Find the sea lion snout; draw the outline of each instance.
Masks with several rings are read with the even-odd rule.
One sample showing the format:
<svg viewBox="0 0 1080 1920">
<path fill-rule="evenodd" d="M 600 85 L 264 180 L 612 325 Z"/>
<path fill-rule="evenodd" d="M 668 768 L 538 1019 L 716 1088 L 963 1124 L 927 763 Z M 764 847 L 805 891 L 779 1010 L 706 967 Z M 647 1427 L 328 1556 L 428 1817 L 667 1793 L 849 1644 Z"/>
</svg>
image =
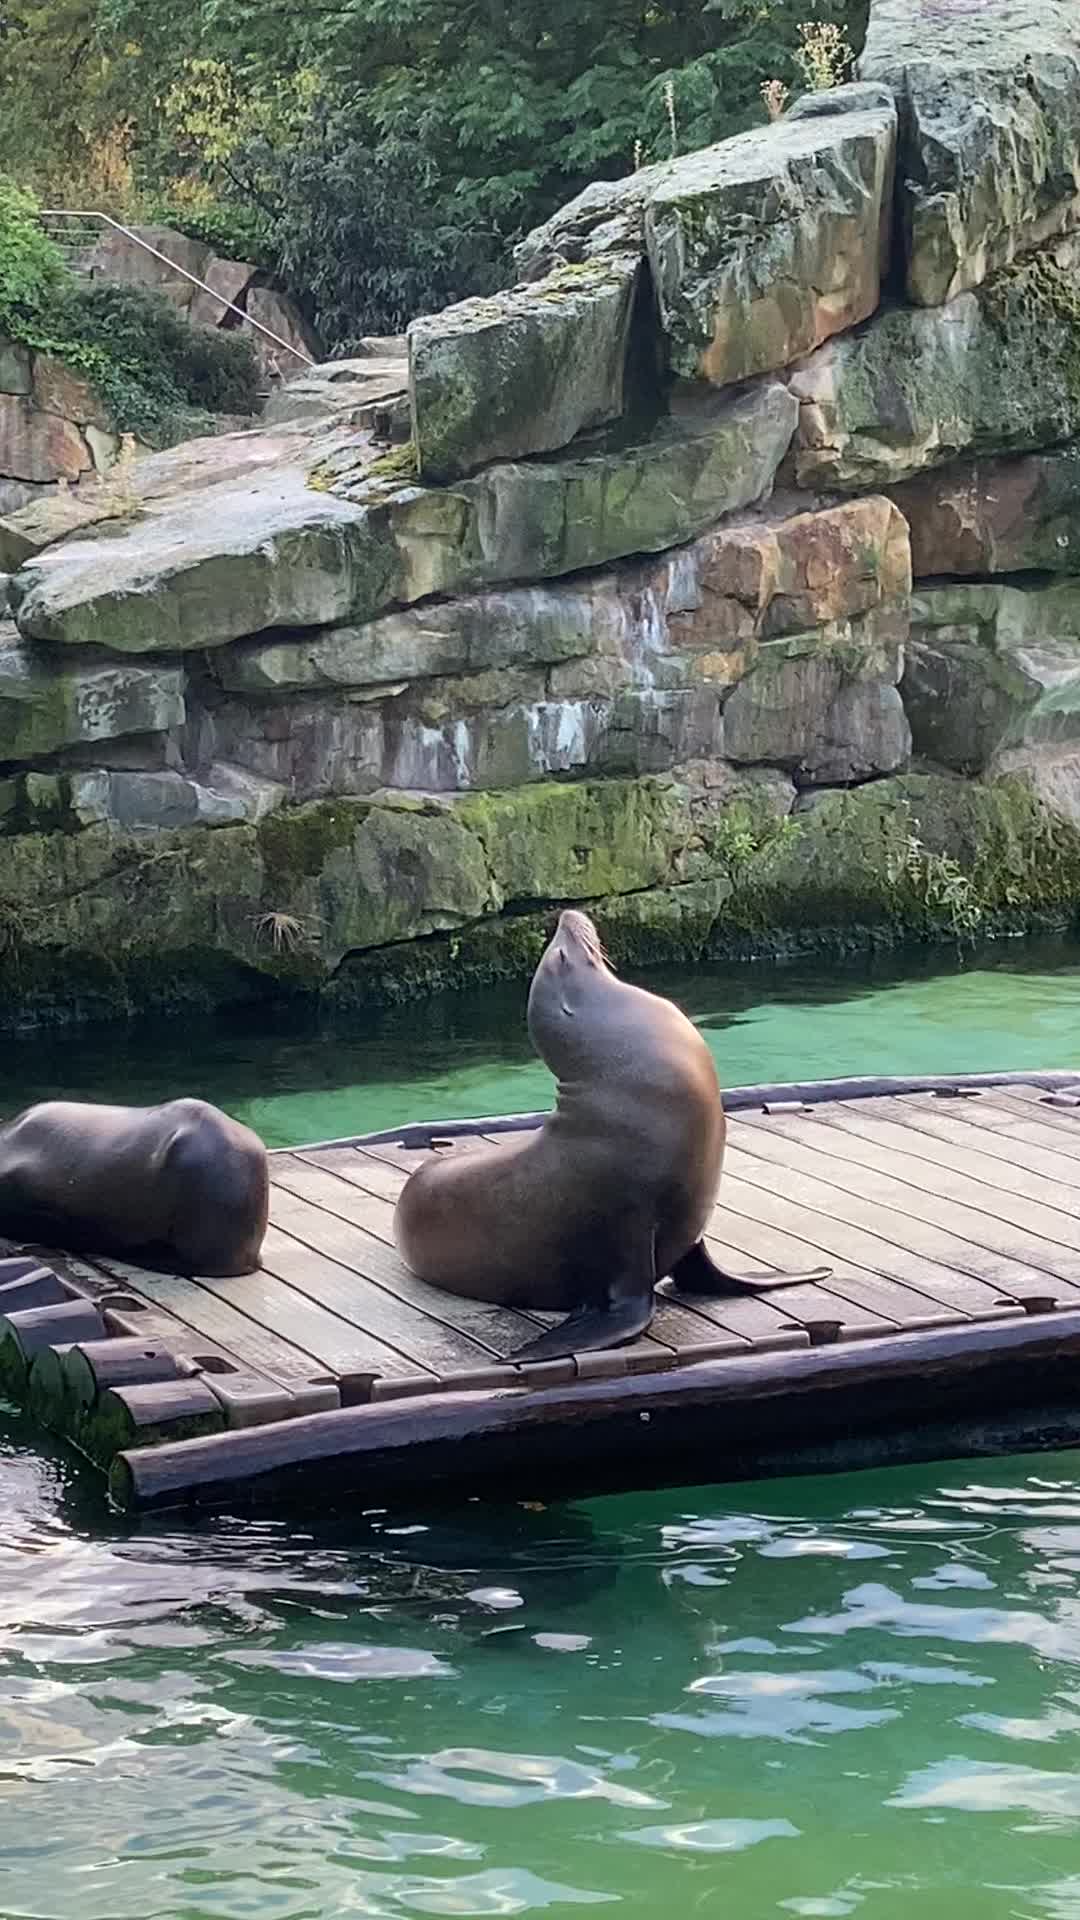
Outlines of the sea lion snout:
<svg viewBox="0 0 1080 1920">
<path fill-rule="evenodd" d="M 595 924 L 588 915 L 577 909 L 565 909 L 560 915 L 555 935 L 551 944 L 554 949 L 568 958 L 579 955 L 593 964 L 601 963 L 606 964 L 606 957 L 601 939 Z"/>
</svg>

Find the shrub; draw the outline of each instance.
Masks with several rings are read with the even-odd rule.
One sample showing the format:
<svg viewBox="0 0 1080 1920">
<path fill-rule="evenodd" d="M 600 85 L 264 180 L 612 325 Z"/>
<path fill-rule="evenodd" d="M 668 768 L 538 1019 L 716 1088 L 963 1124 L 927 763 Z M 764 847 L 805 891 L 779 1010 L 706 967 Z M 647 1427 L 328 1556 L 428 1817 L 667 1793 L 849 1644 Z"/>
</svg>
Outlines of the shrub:
<svg viewBox="0 0 1080 1920">
<path fill-rule="evenodd" d="M 286 150 L 257 142 L 234 161 L 256 182 L 261 200 L 274 209 L 265 230 L 277 277 L 312 322 L 329 353 L 348 353 L 361 335 L 398 333 L 416 313 L 436 311 L 466 294 L 489 291 L 497 282 L 502 248 L 497 236 L 468 219 L 441 190 L 416 131 L 357 129 L 355 117 L 315 114 L 295 145 Z"/>
<path fill-rule="evenodd" d="M 86 376 L 100 393 L 119 429 L 158 445 L 206 426 L 206 414 L 255 412 L 258 364 L 248 336 L 193 327 L 161 295 L 135 287 L 82 284 L 69 273 L 60 251 L 39 226 L 35 199 L 0 175 L 0 333 L 36 350 L 50 352 Z"/>
<path fill-rule="evenodd" d="M 47 236 L 38 222 L 36 201 L 7 177 L 0 174 L 0 332 L 19 338 L 39 320 L 68 277 L 60 250 Z"/>
<path fill-rule="evenodd" d="M 56 319 L 67 336 L 101 352 L 127 385 L 139 390 L 148 404 L 166 410 L 184 405 L 212 412 L 251 413 L 256 407 L 257 363 L 249 335 L 243 333 L 194 327 L 178 313 L 163 295 L 133 286 L 76 283 L 68 288 L 58 303 Z M 119 425 L 139 431 L 137 422 L 118 419 Z"/>
</svg>

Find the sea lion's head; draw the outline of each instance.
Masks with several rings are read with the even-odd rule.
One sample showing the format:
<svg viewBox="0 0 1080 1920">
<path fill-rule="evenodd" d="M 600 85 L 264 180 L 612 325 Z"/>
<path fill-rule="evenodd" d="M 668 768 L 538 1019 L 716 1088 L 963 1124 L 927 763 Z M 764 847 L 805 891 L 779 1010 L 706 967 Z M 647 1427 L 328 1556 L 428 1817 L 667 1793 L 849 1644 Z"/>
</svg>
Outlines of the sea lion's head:
<svg viewBox="0 0 1080 1920">
<path fill-rule="evenodd" d="M 587 914 L 573 909 L 562 912 L 555 932 L 539 962 L 531 985 L 528 1004 L 528 1027 L 534 1045 L 547 1066 L 560 1078 L 584 1066 L 595 1055 L 595 1024 L 588 1017 L 602 995 L 616 983 L 596 928 Z"/>
</svg>

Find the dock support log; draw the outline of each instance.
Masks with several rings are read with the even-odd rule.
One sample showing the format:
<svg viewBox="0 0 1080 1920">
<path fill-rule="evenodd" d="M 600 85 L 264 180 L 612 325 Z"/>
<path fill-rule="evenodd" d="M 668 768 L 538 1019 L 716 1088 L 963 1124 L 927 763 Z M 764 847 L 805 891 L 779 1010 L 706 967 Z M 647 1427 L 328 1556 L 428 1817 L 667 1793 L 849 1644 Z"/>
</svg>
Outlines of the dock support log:
<svg viewBox="0 0 1080 1920">
<path fill-rule="evenodd" d="M 220 1402 L 200 1378 L 189 1378 L 113 1387 L 103 1392 L 78 1425 L 77 1442 L 81 1449 L 106 1469 L 121 1450 L 166 1449 L 167 1445 L 190 1441 L 192 1437 L 218 1434 L 224 1428 L 224 1417 Z"/>
<path fill-rule="evenodd" d="M 977 1453 L 979 1432 L 1033 1407 L 1055 1408 L 1055 1419 L 1080 1436 L 1080 1315 L 1079 1311 L 919 1333 L 836 1346 L 704 1362 L 677 1370 L 535 1390 L 447 1393 L 332 1412 L 117 1456 L 110 1477 L 111 1498 L 123 1509 L 168 1506 L 244 1493 L 254 1498 L 286 1495 L 331 1479 L 335 1494 L 359 1490 L 368 1501 L 392 1489 L 422 1495 L 452 1484 L 464 1494 L 513 1475 L 515 1485 L 572 1481 L 576 1493 L 607 1485 L 652 1484 L 692 1476 L 710 1481 L 872 1464 L 894 1449 L 897 1458 L 939 1458 L 962 1421 Z"/>
<path fill-rule="evenodd" d="M 72 1298 L 72 1290 L 66 1286 L 51 1269 L 31 1260 L 21 1262 L 9 1261 L 0 1262 L 0 1314 L 5 1316 L 14 1312 L 62 1304 Z M 20 1267 L 24 1270 L 18 1274 L 8 1273 L 5 1278 L 5 1270 Z"/>
<path fill-rule="evenodd" d="M 73 1298 L 60 1303 L 0 1315 L 0 1388 L 20 1398 L 24 1395 L 31 1363 L 35 1355 L 44 1348 L 84 1340 L 100 1340 L 106 1336 L 106 1326 L 98 1309 L 85 1299 Z"/>
</svg>

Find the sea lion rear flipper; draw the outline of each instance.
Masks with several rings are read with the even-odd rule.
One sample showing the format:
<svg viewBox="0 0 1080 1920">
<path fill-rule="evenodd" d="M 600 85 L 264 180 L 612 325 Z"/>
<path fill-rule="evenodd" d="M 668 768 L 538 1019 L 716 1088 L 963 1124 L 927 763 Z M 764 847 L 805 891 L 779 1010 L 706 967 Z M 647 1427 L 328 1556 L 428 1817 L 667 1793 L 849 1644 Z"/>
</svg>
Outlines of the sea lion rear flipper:
<svg viewBox="0 0 1080 1920">
<path fill-rule="evenodd" d="M 703 1242 L 699 1241 L 672 1269 L 670 1278 L 677 1291 L 692 1295 L 719 1297 L 764 1293 L 798 1284 L 820 1284 L 831 1276 L 832 1268 L 827 1266 L 791 1273 L 731 1274 L 714 1263 Z"/>
<path fill-rule="evenodd" d="M 605 1286 L 601 1303 L 582 1307 L 512 1356 L 514 1362 L 539 1361 L 620 1346 L 635 1340 L 649 1328 L 654 1310 L 655 1264 L 655 1232 L 651 1229 L 629 1236 L 622 1260 L 613 1270 Z"/>
</svg>

